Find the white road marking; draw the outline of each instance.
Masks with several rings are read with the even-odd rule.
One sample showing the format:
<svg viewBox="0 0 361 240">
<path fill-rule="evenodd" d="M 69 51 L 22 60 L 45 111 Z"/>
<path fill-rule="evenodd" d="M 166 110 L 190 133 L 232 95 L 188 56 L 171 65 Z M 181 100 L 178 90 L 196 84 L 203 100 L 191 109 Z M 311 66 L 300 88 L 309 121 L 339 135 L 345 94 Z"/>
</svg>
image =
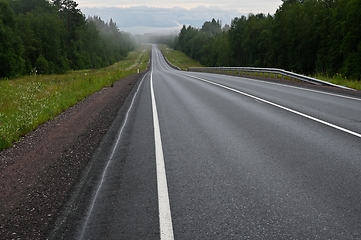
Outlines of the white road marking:
<svg viewBox="0 0 361 240">
<path fill-rule="evenodd" d="M 268 84 L 282 86 L 284 87 L 296 89 L 306 91 L 318 93 L 326 95 L 334 96 L 342 98 L 350 99 L 352 100 L 361 101 L 361 98 L 352 97 L 343 95 L 326 92 L 310 89 L 293 86 L 277 83 L 270 82 L 258 80 L 246 78 L 247 80 L 260 82 Z"/>
<path fill-rule="evenodd" d="M 255 79 L 247 78 L 248 77 L 243 77 L 241 78 L 248 80 L 246 81 L 260 82 L 271 85 L 275 85 L 284 87 L 296 89 L 305 91 L 318 93 L 326 95 L 334 96 L 342 98 L 350 99 L 352 100 L 361 101 L 361 98 L 352 97 L 344 95 L 332 93 L 315 90 L 311 89 L 294 86 L 289 85 L 285 84 L 276 83 L 272 82 L 259 80 Z M 230 77 L 239 79 L 241 77 L 230 76 Z"/>
<path fill-rule="evenodd" d="M 226 86 L 221 84 L 216 83 L 202 78 L 186 74 L 183 74 L 183 75 L 206 82 L 225 89 L 235 92 L 254 99 L 268 104 L 279 108 L 293 113 L 309 119 L 320 123 L 339 130 L 355 136 L 361 138 L 361 134 L 344 128 L 333 124 L 314 117 L 308 115 L 294 110 L 280 105 L 266 100 L 243 92 Z"/>
<path fill-rule="evenodd" d="M 150 77 L 150 82 L 152 105 L 153 112 L 154 134 L 155 142 L 156 164 L 157 176 L 158 198 L 159 215 L 160 233 L 160 240 L 172 240 L 174 239 L 172 222 L 169 199 L 167 183 L 163 152 L 160 131 L 157 109 L 154 92 L 153 85 L 153 80 L 152 76 L 154 72 L 152 70 Z"/>
<path fill-rule="evenodd" d="M 117 148 L 123 132 L 123 130 L 125 126 L 126 125 L 130 110 L 131 110 L 135 99 L 139 91 L 140 86 L 141 86 L 143 81 L 147 74 L 145 74 L 142 79 L 134 95 L 130 106 L 126 114 L 126 116 L 122 126 L 118 134 L 118 136 L 116 142 L 113 147 L 111 155 L 104 170 L 102 174 L 101 180 L 96 191 L 94 198 L 93 198 L 91 206 L 86 218 L 85 224 L 84 224 L 80 238 L 81 240 L 84 239 L 84 236 L 87 225 L 94 207 L 97 198 L 103 183 L 108 168 L 114 156 L 115 152 Z"/>
</svg>

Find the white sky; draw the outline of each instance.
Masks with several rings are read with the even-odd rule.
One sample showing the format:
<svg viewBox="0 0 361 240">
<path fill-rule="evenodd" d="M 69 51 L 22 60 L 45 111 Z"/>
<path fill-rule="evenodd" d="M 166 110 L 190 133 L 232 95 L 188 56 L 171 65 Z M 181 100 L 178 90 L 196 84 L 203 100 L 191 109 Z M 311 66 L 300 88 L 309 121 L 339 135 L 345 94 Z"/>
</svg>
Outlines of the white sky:
<svg viewBox="0 0 361 240">
<path fill-rule="evenodd" d="M 116 23 L 119 29 L 133 34 L 156 33 L 160 32 L 179 31 L 183 25 L 190 25 L 197 28 L 201 27 L 205 21 L 211 21 L 212 19 L 221 20 L 223 25 L 230 24 L 235 17 L 246 16 L 250 13 L 256 14 L 261 13 L 273 15 L 282 4 L 282 0 L 230 0 L 226 1 L 218 0 L 155 0 L 151 1 L 137 0 L 75 0 L 82 12 L 86 17 L 95 15 L 100 17 L 108 23 L 111 17 Z"/>
<path fill-rule="evenodd" d="M 117 7 L 124 8 L 132 6 L 146 6 L 164 8 L 171 8 L 176 6 L 188 9 L 193 8 L 199 6 L 216 6 L 223 9 L 230 9 L 237 10 L 243 13 L 265 13 L 269 13 L 273 14 L 282 3 L 282 0 L 229 0 L 225 1 L 219 0 L 199 0 L 195 1 L 191 0 L 155 0 L 151 1 L 139 0 L 105 0 L 101 1 L 97 0 L 79 0 L 75 1 L 79 4 L 79 8 L 88 7 Z"/>
</svg>

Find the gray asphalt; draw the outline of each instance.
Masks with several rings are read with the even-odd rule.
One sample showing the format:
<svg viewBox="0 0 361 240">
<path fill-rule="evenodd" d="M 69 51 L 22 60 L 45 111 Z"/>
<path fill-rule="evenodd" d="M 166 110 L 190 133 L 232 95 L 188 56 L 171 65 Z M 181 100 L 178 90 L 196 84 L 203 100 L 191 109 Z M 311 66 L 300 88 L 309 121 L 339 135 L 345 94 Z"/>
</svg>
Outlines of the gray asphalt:
<svg viewBox="0 0 361 240">
<path fill-rule="evenodd" d="M 298 87 L 238 77 L 176 71 L 167 66 L 158 48 L 152 47 L 152 69 L 140 83 L 126 119 L 116 119 L 120 124 L 114 142 L 107 144 L 104 168 L 100 182 L 94 184 L 93 198 L 88 200 L 89 206 L 78 224 L 75 239 L 160 239 L 155 151 L 150 83 L 150 76 L 153 78 L 155 98 L 158 111 L 173 228 L 174 239 L 361 239 L 361 100 Z"/>
</svg>

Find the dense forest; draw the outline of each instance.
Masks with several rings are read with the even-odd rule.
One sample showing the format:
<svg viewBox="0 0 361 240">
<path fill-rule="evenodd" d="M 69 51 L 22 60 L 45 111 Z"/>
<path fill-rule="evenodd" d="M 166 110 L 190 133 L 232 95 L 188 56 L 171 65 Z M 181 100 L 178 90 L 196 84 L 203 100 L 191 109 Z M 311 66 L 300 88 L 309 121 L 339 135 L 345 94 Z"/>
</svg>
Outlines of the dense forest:
<svg viewBox="0 0 361 240">
<path fill-rule="evenodd" d="M 361 0 L 283 0 L 283 4 L 278 9 L 274 15 L 251 14 L 233 19 L 230 26 L 221 27 L 220 21 L 213 20 L 204 23 L 202 28 L 198 29 L 191 26 L 184 26 L 177 37 L 163 42 L 174 48 L 182 51 L 189 56 L 207 66 L 242 66 L 273 67 L 280 68 L 305 74 L 323 74 L 331 77 L 337 74 L 353 79 L 360 80 L 361 74 Z"/>
<path fill-rule="evenodd" d="M 108 24 L 98 17 L 86 18 L 77 7 L 78 5 L 75 1 L 69 0 L 0 0 L 0 79 L 5 77 L 8 78 L 20 75 L 37 73 L 42 74 L 63 73 L 69 70 L 74 70 L 96 68 L 107 66 L 126 57 L 127 53 L 135 48 L 130 34 L 119 31 L 116 25 L 111 19 Z"/>
</svg>

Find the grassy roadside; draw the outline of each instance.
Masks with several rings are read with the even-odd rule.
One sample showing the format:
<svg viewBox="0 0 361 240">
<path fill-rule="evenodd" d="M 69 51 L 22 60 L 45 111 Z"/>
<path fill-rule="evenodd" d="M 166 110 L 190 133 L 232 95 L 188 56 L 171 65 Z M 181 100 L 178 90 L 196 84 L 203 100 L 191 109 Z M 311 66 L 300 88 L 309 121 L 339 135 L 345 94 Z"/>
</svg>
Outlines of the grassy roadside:
<svg viewBox="0 0 361 240">
<path fill-rule="evenodd" d="M 318 75 L 312 76 L 312 77 L 335 84 L 339 85 L 344 86 L 358 90 L 361 90 L 361 81 L 346 79 L 348 78 L 344 77 L 340 74 L 336 74 L 336 75 L 332 77 L 328 77 L 320 74 L 316 74 Z"/>
<path fill-rule="evenodd" d="M 110 87 L 116 81 L 122 78 L 130 75 L 146 69 L 149 60 L 150 52 L 150 46 L 144 46 L 136 51 L 129 53 L 126 59 L 108 67 L 102 69 L 92 70 L 74 71 L 61 75 L 32 75 L 10 80 L 0 80 L 0 151 L 5 148 L 9 147 L 12 143 L 17 141 L 23 136 L 34 129 L 41 124 L 55 117 L 63 111 L 97 91 L 105 87 Z"/>
<path fill-rule="evenodd" d="M 192 59 L 187 56 L 182 52 L 177 50 L 174 50 L 165 45 L 159 44 L 158 47 L 166 57 L 170 63 L 174 64 L 173 65 L 177 66 L 183 70 L 187 70 L 190 67 L 203 67 L 203 65 L 196 61 Z"/>
</svg>

